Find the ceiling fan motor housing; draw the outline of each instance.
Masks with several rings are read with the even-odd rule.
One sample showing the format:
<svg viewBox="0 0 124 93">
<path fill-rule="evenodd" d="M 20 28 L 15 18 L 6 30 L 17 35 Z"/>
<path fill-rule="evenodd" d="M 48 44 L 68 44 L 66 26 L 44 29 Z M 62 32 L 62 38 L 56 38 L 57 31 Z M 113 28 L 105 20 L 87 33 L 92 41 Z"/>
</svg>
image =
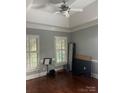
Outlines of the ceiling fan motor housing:
<svg viewBox="0 0 124 93">
<path fill-rule="evenodd" d="M 69 11 L 71 9 L 69 7 L 64 4 L 62 5 L 61 5 L 60 9 L 61 7 L 61 11 Z"/>
</svg>

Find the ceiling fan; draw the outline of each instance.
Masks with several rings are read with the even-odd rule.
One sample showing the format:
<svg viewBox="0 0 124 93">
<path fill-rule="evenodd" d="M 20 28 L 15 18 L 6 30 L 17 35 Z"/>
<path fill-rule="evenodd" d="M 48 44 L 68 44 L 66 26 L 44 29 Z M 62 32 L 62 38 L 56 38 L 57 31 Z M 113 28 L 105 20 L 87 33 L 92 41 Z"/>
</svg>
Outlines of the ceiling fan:
<svg viewBox="0 0 124 93">
<path fill-rule="evenodd" d="M 70 17 L 71 13 L 69 12 L 82 12 L 83 10 L 84 9 L 72 8 L 70 5 L 75 1 L 73 0 L 34 0 L 32 6 L 33 4 L 32 8 L 38 9 L 39 8 L 43 8 L 47 7 L 48 8 L 49 6 L 49 9 L 46 9 L 53 12 L 57 14 L 61 14 L 65 16 L 66 17 Z"/>
<path fill-rule="evenodd" d="M 65 0 L 63 0 L 61 5 L 58 7 L 60 8 L 58 12 L 55 13 L 60 13 L 67 17 L 70 17 L 70 13 L 71 11 L 76 12 L 82 12 L 84 10 L 82 9 L 72 8 L 67 4 Z"/>
</svg>

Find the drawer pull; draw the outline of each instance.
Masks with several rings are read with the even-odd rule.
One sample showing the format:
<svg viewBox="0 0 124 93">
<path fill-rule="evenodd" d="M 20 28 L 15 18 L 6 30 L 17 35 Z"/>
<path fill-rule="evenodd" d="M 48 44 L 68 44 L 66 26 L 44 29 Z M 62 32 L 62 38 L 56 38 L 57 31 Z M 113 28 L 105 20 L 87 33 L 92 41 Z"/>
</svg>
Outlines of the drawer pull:
<svg viewBox="0 0 124 93">
<path fill-rule="evenodd" d="M 86 70 L 86 69 L 85 65 L 83 69 Z"/>
</svg>

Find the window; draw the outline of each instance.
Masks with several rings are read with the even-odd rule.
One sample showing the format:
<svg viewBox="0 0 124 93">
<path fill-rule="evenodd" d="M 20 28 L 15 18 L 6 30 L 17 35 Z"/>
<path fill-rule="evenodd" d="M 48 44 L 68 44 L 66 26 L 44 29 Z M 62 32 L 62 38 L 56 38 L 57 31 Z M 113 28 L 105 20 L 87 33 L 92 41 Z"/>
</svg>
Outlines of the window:
<svg viewBox="0 0 124 93">
<path fill-rule="evenodd" d="M 67 63 L 67 37 L 55 37 L 55 46 L 56 54 L 55 52 L 56 56 L 56 63 L 59 64 L 63 64 Z"/>
<path fill-rule="evenodd" d="M 27 35 L 26 40 L 26 69 L 28 72 L 34 70 L 36 70 L 38 66 L 39 58 L 39 45 L 38 47 L 39 43 L 39 37 L 35 35 Z"/>
</svg>

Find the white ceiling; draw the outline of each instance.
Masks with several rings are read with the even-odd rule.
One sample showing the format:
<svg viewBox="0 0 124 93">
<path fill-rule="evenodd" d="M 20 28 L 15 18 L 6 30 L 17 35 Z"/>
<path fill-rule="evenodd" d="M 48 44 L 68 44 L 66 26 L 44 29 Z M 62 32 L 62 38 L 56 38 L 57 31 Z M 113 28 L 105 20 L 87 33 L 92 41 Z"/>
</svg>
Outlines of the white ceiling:
<svg viewBox="0 0 124 93">
<path fill-rule="evenodd" d="M 44 25 L 54 26 L 58 27 L 67 28 L 71 28 L 84 24 L 93 20 L 96 20 L 97 18 L 97 0 L 67 0 L 71 7 L 76 8 L 81 8 L 85 10 L 81 13 L 73 13 L 70 18 L 67 18 L 61 15 L 59 15 L 49 11 L 46 10 L 52 7 L 48 6 L 46 7 L 48 8 L 32 8 L 32 4 L 36 3 L 38 1 L 32 0 L 26 0 L 26 9 L 27 7 L 26 15 L 27 13 L 26 18 L 27 16 L 26 20 L 29 24 L 30 21 L 30 23 L 34 23 Z M 40 0 L 42 1 L 38 3 L 43 3 L 47 1 L 48 0 Z M 50 1 L 56 3 L 53 1 L 59 1 L 57 0 L 52 0 Z"/>
</svg>

